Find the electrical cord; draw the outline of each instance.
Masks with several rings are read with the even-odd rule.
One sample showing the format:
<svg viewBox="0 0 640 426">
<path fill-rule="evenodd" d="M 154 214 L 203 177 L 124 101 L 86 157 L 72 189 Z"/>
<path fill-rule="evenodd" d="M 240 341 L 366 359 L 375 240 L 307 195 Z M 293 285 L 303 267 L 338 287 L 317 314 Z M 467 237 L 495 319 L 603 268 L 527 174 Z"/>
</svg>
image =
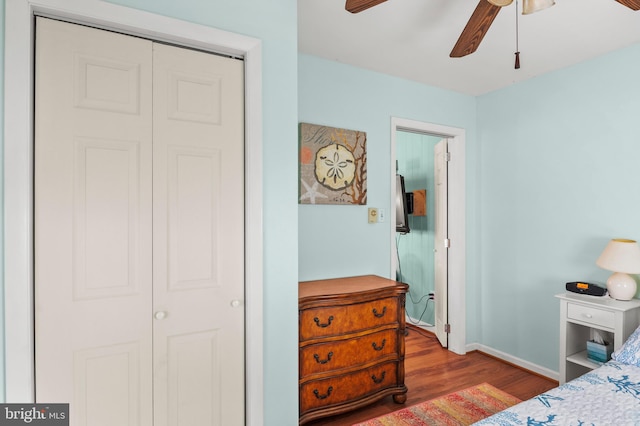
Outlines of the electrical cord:
<svg viewBox="0 0 640 426">
<path fill-rule="evenodd" d="M 411 287 L 409 287 L 409 297 L 412 303 L 416 305 L 420 304 L 426 298 L 428 298 L 424 308 L 417 322 L 413 321 L 410 316 L 407 317 L 412 324 L 418 325 L 421 321 L 429 305 L 429 301 L 432 300 L 429 294 L 424 295 L 416 301 L 414 299 L 411 291 Z M 402 282 L 402 271 L 400 258 L 399 251 L 400 235 L 396 235 L 396 247 L 397 269 L 397 280 Z"/>
<path fill-rule="evenodd" d="M 420 324 L 425 313 L 429 305 L 429 301 L 433 299 L 428 299 L 422 312 L 418 320 L 414 322 L 410 316 L 407 316 L 407 317 L 409 321 L 410 322 L 415 325 L 419 325 Z"/>
</svg>

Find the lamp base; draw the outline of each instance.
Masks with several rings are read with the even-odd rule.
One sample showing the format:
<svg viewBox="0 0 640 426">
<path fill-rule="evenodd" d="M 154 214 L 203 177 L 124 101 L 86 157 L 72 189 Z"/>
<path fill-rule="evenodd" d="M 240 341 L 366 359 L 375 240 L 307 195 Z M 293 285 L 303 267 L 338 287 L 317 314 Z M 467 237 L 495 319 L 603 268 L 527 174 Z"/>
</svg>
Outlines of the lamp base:
<svg viewBox="0 0 640 426">
<path fill-rule="evenodd" d="M 618 300 L 631 300 L 635 296 L 637 288 L 636 281 L 630 276 L 628 274 L 616 272 L 617 273 L 612 274 L 607 281 L 607 289 L 610 296 L 611 297 Z"/>
</svg>

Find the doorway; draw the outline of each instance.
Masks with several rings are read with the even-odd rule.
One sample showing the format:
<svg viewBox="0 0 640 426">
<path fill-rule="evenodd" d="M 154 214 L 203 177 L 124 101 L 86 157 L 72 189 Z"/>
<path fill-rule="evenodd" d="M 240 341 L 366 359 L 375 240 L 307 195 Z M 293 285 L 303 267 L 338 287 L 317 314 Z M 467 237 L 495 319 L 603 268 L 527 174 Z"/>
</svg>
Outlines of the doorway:
<svg viewBox="0 0 640 426">
<path fill-rule="evenodd" d="M 440 161 L 445 159 L 443 152 L 436 153 L 436 147 L 445 148 L 446 139 L 430 135 L 399 130 L 396 134 L 396 174 L 402 177 L 405 191 L 410 201 L 408 205 L 411 209 L 408 215 L 408 226 L 402 228 L 396 235 L 396 246 L 398 266 L 396 277 L 399 281 L 409 284 L 410 288 L 406 303 L 407 321 L 436 333 L 443 347 L 447 347 L 447 333 L 443 333 L 447 315 L 436 315 L 436 308 L 447 307 L 446 283 L 447 251 L 442 242 L 446 236 L 446 212 L 446 199 L 441 199 L 435 195 L 446 195 L 446 162 Z M 443 176 L 443 182 L 436 182 L 437 176 Z"/>
<path fill-rule="evenodd" d="M 6 402 L 33 402 L 35 398 L 33 320 L 33 218 L 32 188 L 33 160 L 32 141 L 33 105 L 32 78 L 33 60 L 31 53 L 34 40 L 34 15 L 43 15 L 160 40 L 208 51 L 225 53 L 245 58 L 246 141 L 245 178 L 246 223 L 245 310 L 247 360 L 246 420 L 248 425 L 261 423 L 263 417 L 262 328 L 262 220 L 260 216 L 262 200 L 261 99 L 261 45 L 259 40 L 95 0 L 65 4 L 63 11 L 59 1 L 53 0 L 9 2 L 6 6 L 5 48 L 5 104 L 11 107 L 5 109 L 5 182 L 5 330 Z"/>
<path fill-rule="evenodd" d="M 447 293 L 446 314 L 448 329 L 447 343 L 449 350 L 459 354 L 466 354 L 465 269 L 465 226 L 464 193 L 465 133 L 463 129 L 398 118 L 392 118 L 392 134 L 391 159 L 392 181 L 395 181 L 398 141 L 398 132 L 414 133 L 432 137 L 424 140 L 436 139 L 434 140 L 447 139 L 449 156 L 447 168 L 448 202 L 447 200 L 448 238 L 449 242 L 446 280 L 448 289 Z M 391 276 L 395 276 L 397 271 L 396 246 L 397 242 L 395 228 L 391 228 L 391 238 L 392 255 L 391 264 Z M 391 184 L 392 191 L 391 199 L 395 199 L 395 184 Z M 395 224 L 394 209 L 391 209 L 392 215 L 391 223 Z M 427 256 L 432 256 L 433 252 L 421 254 Z"/>
</svg>

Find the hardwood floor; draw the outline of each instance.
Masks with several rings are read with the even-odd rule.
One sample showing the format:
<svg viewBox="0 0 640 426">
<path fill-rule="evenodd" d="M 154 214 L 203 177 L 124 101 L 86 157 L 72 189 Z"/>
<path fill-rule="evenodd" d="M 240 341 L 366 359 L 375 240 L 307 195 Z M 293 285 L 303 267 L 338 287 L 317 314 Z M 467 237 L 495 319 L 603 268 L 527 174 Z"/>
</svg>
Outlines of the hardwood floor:
<svg viewBox="0 0 640 426">
<path fill-rule="evenodd" d="M 451 352 L 442 348 L 433 334 L 411 325 L 407 325 L 408 333 L 405 342 L 406 346 L 405 363 L 405 383 L 408 388 L 407 401 L 402 405 L 394 403 L 391 396 L 358 410 L 308 423 L 313 426 L 347 426 L 434 398 L 481 383 L 486 382 L 522 400 L 528 399 L 557 386 L 557 382 L 477 351 L 470 352 L 463 356 Z"/>
</svg>

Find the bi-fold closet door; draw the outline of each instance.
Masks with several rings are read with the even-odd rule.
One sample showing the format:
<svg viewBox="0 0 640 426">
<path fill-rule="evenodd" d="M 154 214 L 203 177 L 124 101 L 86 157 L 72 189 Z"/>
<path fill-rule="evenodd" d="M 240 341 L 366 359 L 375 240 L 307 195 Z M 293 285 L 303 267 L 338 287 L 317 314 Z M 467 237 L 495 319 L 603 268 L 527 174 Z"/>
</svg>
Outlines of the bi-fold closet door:
<svg viewBox="0 0 640 426">
<path fill-rule="evenodd" d="M 36 402 L 69 402 L 73 426 L 240 425 L 244 423 L 244 154 L 243 62 L 237 60 L 45 18 L 36 21 L 34 214 L 35 264 Z"/>
</svg>

